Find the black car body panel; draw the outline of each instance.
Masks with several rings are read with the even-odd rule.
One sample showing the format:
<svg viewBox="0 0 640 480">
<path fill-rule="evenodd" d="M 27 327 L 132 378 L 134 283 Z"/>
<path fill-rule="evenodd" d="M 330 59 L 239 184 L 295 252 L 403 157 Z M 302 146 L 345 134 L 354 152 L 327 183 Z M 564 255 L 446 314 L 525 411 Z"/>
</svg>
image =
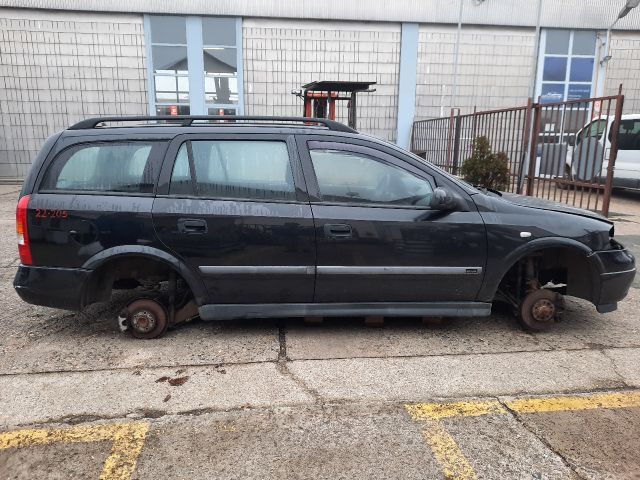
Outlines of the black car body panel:
<svg viewBox="0 0 640 480">
<path fill-rule="evenodd" d="M 510 193 L 501 193 L 501 198 L 505 201 L 521 206 L 530 207 L 544 210 L 567 213 L 591 218 L 606 222 L 611 223 L 607 218 L 597 213 L 592 211 L 574 207 L 566 204 L 559 203 L 544 199 L 516 194 Z"/>
<path fill-rule="evenodd" d="M 525 197 L 479 191 L 393 145 L 363 135 L 307 126 L 222 125 L 121 127 L 68 130 L 49 138 L 36 158 L 20 195 L 30 195 L 26 218 L 33 264 L 20 266 L 13 285 L 23 299 L 31 303 L 76 310 L 106 296 L 90 289 L 109 288 L 101 282 L 105 267 L 117 259 L 147 259 L 171 268 L 189 285 L 203 318 L 243 318 L 260 316 L 373 314 L 388 315 L 487 315 L 503 278 L 520 259 L 549 248 L 565 249 L 579 265 L 568 280 L 567 292 L 593 302 L 602 311 L 610 311 L 626 294 L 635 274 L 635 258 L 612 238 L 612 223 L 590 212 Z M 187 185 L 178 195 L 170 189 L 179 148 L 197 141 L 277 141 L 285 144 L 291 171 L 291 195 L 286 200 L 208 196 Z M 428 205 L 371 204 L 323 200 L 310 152 L 316 147 L 358 155 L 405 172 L 434 189 L 443 187 L 454 195 L 457 207 L 450 211 L 435 210 Z M 151 144 L 145 172 L 149 189 L 139 192 L 83 191 L 46 188 L 47 175 L 56 159 L 82 145 L 105 144 L 112 142 L 147 142 Z M 189 168 L 193 175 L 193 155 L 189 147 Z"/>
<path fill-rule="evenodd" d="M 84 287 L 92 271 L 78 268 L 37 267 L 20 265 L 16 274 L 14 284 L 17 294 L 26 302 L 56 308 L 68 310 L 80 310 L 83 306 L 83 295 Z"/>
</svg>

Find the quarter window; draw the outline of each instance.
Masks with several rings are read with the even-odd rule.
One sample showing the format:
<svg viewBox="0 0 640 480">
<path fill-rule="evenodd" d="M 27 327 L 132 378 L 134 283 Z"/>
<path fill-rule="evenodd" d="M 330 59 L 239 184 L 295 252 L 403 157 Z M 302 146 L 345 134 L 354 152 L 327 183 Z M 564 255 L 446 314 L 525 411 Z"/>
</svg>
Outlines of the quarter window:
<svg viewBox="0 0 640 480">
<path fill-rule="evenodd" d="M 333 202 L 379 204 L 409 206 L 429 206 L 432 193 L 431 185 L 425 180 L 415 176 L 402 169 L 361 154 L 341 150 L 321 149 L 314 149 L 310 152 L 320 191 L 323 200 Z"/>
<path fill-rule="evenodd" d="M 295 187 L 286 143 L 279 141 L 244 141 L 223 140 L 219 141 L 191 141 L 196 192 L 198 196 L 218 198 L 238 198 L 264 200 L 295 200 Z M 187 143 L 180 147 L 172 175 L 170 190 L 172 194 L 192 192 L 190 181 Z"/>
<path fill-rule="evenodd" d="M 618 139 L 618 150 L 640 150 L 640 119 L 630 119 L 628 120 L 622 120 L 620 123 Z M 608 139 L 611 140 L 611 131 Z"/>
<path fill-rule="evenodd" d="M 103 143 L 101 144 L 86 144 L 66 150 L 59 155 L 48 170 L 42 185 L 43 190 L 53 190 L 92 191 L 138 193 L 152 193 L 155 181 L 155 175 L 152 163 L 149 161 L 154 144 L 146 143 Z"/>
</svg>

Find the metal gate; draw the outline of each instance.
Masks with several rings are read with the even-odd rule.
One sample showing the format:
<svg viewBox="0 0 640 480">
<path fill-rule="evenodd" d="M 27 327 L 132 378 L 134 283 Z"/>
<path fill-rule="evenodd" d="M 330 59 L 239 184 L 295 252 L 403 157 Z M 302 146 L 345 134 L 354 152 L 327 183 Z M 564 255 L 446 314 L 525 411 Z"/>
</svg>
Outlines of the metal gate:
<svg viewBox="0 0 640 480">
<path fill-rule="evenodd" d="M 553 103 L 532 103 L 519 107 L 462 114 L 455 108 L 448 117 L 413 122 L 411 150 L 434 164 L 455 175 L 464 161 L 470 157 L 473 140 L 483 135 L 490 141 L 493 151 L 506 153 L 509 164 L 509 181 L 505 191 L 539 197 L 608 214 L 618 147 L 618 136 L 624 98 L 620 91 L 618 95 Z"/>
</svg>

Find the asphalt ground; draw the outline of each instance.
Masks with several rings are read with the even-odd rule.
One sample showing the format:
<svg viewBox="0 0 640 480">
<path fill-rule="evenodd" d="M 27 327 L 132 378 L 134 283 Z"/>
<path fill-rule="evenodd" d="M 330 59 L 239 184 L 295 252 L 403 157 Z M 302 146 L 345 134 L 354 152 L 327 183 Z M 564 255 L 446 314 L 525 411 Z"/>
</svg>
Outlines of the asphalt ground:
<svg viewBox="0 0 640 480">
<path fill-rule="evenodd" d="M 17 187 L 1 187 L 0 194 L 0 479 L 63 478 L 145 479 L 168 478 L 264 478 L 533 479 L 640 479 L 640 283 L 638 279 L 617 312 L 599 316 L 591 304 L 568 298 L 565 319 L 548 332 L 533 334 L 523 331 L 508 314 L 498 311 L 486 319 L 459 318 L 427 325 L 416 319 L 389 319 L 382 328 L 366 327 L 361 319 L 333 319 L 312 326 L 299 319 L 226 322 L 193 322 L 169 331 L 162 340 L 139 341 L 119 333 L 115 316 L 128 295 L 119 292 L 111 303 L 94 305 L 80 315 L 21 303 L 11 285 L 18 261 L 13 227 Z M 640 195 L 624 194 L 612 203 L 619 239 L 640 255 Z"/>
</svg>

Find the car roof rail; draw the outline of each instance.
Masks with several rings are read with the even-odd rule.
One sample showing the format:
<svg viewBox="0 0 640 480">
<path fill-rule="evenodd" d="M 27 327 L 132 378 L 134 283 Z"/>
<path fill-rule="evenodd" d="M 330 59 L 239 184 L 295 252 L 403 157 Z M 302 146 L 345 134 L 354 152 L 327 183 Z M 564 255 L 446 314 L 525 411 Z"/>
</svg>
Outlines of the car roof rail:
<svg viewBox="0 0 640 480">
<path fill-rule="evenodd" d="M 178 126 L 191 126 L 194 121 L 198 121 L 223 122 L 227 125 L 238 121 L 249 123 L 254 122 L 258 123 L 267 122 L 277 123 L 282 122 L 303 123 L 308 124 L 310 123 L 322 125 L 332 131 L 354 133 L 358 133 L 355 129 L 336 121 L 323 118 L 291 117 L 287 116 L 243 116 L 229 115 L 225 116 L 219 115 L 181 115 L 177 116 L 121 116 L 99 117 L 91 118 L 83 120 L 69 127 L 68 130 L 78 130 L 98 128 L 105 122 L 134 122 L 157 121 L 165 121 Z"/>
</svg>

